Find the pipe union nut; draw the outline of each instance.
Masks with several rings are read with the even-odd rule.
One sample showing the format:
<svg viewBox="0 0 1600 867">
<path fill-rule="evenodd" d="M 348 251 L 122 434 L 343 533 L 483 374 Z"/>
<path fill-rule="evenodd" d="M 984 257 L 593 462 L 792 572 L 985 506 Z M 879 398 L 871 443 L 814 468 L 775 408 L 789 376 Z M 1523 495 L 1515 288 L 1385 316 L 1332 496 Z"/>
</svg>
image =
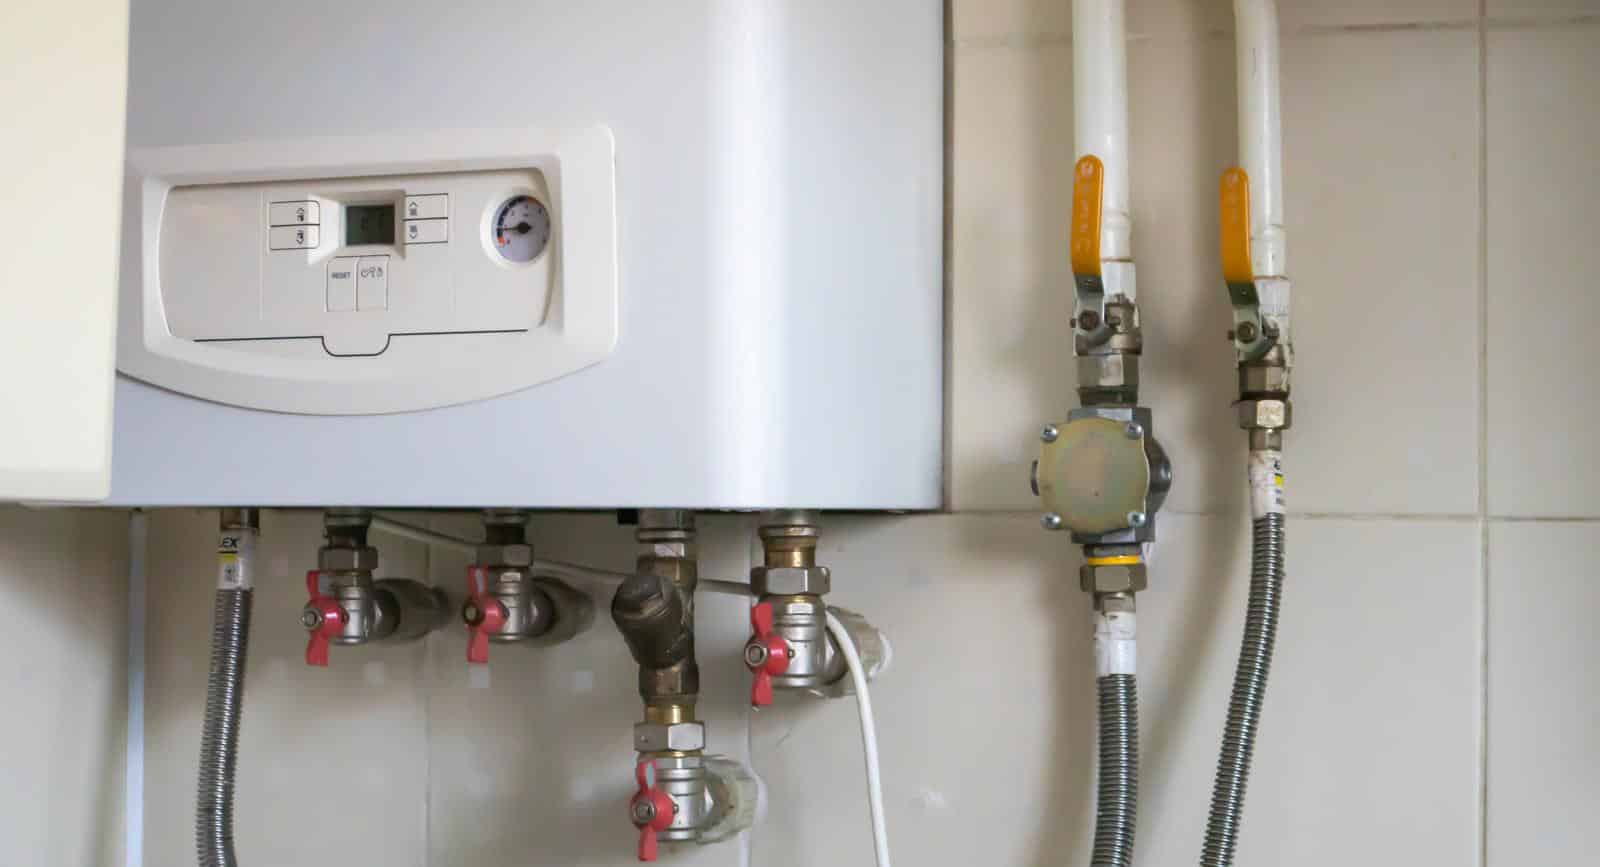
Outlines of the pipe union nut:
<svg viewBox="0 0 1600 867">
<path fill-rule="evenodd" d="M 1137 386 L 1139 382 L 1139 356 L 1129 354 L 1115 353 L 1100 355 L 1087 355 L 1079 356 L 1076 361 L 1078 382 L 1079 387 L 1114 388 Z"/>
<path fill-rule="evenodd" d="M 643 753 L 670 751 L 691 751 L 705 749 L 705 731 L 703 723 L 695 721 L 669 724 L 646 722 L 637 723 L 634 727 L 635 751 Z"/>
<path fill-rule="evenodd" d="M 1268 430 L 1279 430 L 1288 429 L 1292 420 L 1291 406 L 1287 399 L 1247 399 L 1237 402 L 1240 427 L 1247 430 L 1263 429 Z"/>
<path fill-rule="evenodd" d="M 492 567 L 500 566 L 522 568 L 531 567 L 533 559 L 533 547 L 528 544 L 504 544 L 494 545 L 487 544 L 477 546 L 477 564 Z"/>
<path fill-rule="evenodd" d="M 1080 568 L 1080 584 L 1083 591 L 1097 594 L 1141 592 L 1148 587 L 1148 575 L 1146 565 L 1141 563 L 1124 565 L 1094 565 L 1086 564 Z"/>
<path fill-rule="evenodd" d="M 809 567 L 758 567 L 752 570 L 752 588 L 756 595 L 825 595 L 831 591 L 831 577 L 828 567 L 813 566 Z"/>
<path fill-rule="evenodd" d="M 319 550 L 318 559 L 319 571 L 374 571 L 378 565 L 378 550 L 373 547 L 367 546 L 358 548 L 336 547 L 324 547 Z"/>
<path fill-rule="evenodd" d="M 1241 394 L 1288 394 L 1290 389 L 1290 376 L 1288 368 L 1281 364 L 1243 364 L 1238 369 L 1238 380 Z"/>
</svg>

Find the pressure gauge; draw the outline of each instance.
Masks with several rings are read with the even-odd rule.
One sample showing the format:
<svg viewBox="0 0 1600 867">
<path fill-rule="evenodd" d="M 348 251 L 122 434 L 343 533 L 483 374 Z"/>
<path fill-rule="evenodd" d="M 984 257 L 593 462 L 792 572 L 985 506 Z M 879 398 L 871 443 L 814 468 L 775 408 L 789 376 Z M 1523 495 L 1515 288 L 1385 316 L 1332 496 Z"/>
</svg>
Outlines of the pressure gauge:
<svg viewBox="0 0 1600 867">
<path fill-rule="evenodd" d="M 504 260 L 522 263 L 534 261 L 545 251 L 551 236 L 551 221 L 546 207 L 532 196 L 519 195 L 505 201 L 497 210 L 491 227 L 493 247 Z"/>
</svg>

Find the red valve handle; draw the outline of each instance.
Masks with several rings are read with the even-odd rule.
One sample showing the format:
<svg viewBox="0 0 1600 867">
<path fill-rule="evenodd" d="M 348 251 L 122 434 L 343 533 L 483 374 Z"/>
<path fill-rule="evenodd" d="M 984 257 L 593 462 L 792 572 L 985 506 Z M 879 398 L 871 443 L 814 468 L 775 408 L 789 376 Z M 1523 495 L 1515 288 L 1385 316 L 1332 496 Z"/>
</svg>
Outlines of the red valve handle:
<svg viewBox="0 0 1600 867">
<path fill-rule="evenodd" d="M 773 700 L 772 677 L 786 672 L 790 663 L 788 642 L 774 631 L 774 617 L 771 604 L 763 602 L 751 607 L 750 620 L 753 634 L 750 643 L 761 646 L 765 651 L 763 660 L 758 664 L 753 664 L 747 656 L 746 665 L 754 675 L 751 693 L 751 705 L 757 707 L 770 705 Z"/>
<path fill-rule="evenodd" d="M 666 793 L 655 787 L 656 771 L 654 760 L 646 759 L 638 762 L 635 775 L 639 790 L 630 801 L 630 818 L 640 830 L 638 861 L 653 861 L 657 859 L 657 833 L 671 826 L 674 816 L 674 804 Z M 638 814 L 640 803 L 647 803 L 652 807 L 649 820 L 641 821 Z"/>
<path fill-rule="evenodd" d="M 479 565 L 472 565 L 467 567 L 468 601 L 479 613 L 477 622 L 468 624 L 470 635 L 467 650 L 467 662 L 480 664 L 488 662 L 489 635 L 498 632 L 506 620 L 506 612 L 500 602 L 487 592 L 487 568 Z"/>
<path fill-rule="evenodd" d="M 334 598 L 321 593 L 319 585 L 319 571 L 311 570 L 306 573 L 306 586 L 310 597 L 307 607 L 318 612 L 321 618 L 317 626 L 310 628 L 310 635 L 305 654 L 306 665 L 325 667 L 329 664 L 329 640 L 341 633 L 346 617 L 345 613 Z"/>
</svg>

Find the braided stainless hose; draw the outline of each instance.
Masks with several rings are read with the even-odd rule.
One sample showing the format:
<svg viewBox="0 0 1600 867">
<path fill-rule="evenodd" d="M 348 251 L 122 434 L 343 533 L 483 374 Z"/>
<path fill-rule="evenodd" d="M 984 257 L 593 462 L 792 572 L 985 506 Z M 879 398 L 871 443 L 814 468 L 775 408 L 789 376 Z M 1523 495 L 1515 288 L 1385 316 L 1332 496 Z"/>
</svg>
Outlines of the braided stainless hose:
<svg viewBox="0 0 1600 867">
<path fill-rule="evenodd" d="M 1284 576 L 1284 515 L 1280 512 L 1271 512 L 1253 520 L 1252 574 L 1245 628 L 1217 770 L 1201 863 L 1202 867 L 1226 867 L 1233 863 L 1241 822 L 1251 758 L 1260 721 L 1277 629 Z"/>
<path fill-rule="evenodd" d="M 199 768 L 195 832 L 198 861 L 202 867 L 233 867 L 236 863 L 233 844 L 233 796 L 244 683 L 244 674 L 253 590 L 216 590 L 212 632 L 212 644 Z"/>
<path fill-rule="evenodd" d="M 1131 674 L 1115 674 L 1098 677 L 1097 684 L 1099 703 L 1099 776 L 1095 834 L 1091 864 L 1095 867 L 1130 867 L 1133 861 L 1138 791 L 1138 720 L 1136 676 Z"/>
</svg>

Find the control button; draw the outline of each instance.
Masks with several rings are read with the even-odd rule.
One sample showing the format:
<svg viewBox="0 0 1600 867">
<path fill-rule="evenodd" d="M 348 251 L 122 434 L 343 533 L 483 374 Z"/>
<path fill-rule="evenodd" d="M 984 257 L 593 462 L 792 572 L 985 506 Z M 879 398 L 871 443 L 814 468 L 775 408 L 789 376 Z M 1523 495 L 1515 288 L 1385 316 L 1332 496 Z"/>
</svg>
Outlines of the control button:
<svg viewBox="0 0 1600 867">
<path fill-rule="evenodd" d="M 357 274 L 356 293 L 356 309 L 364 311 L 387 309 L 388 268 L 389 256 L 360 257 L 356 270 Z"/>
<path fill-rule="evenodd" d="M 304 227 L 292 226 L 273 227 L 269 229 L 269 247 L 273 250 L 290 250 L 316 248 L 319 244 L 320 230 L 318 226 L 313 225 Z"/>
<path fill-rule="evenodd" d="M 357 310 L 357 284 L 356 275 L 358 260 L 354 257 L 339 257 L 331 260 L 327 267 L 327 300 L 326 304 L 328 312 L 345 312 Z"/>
<path fill-rule="evenodd" d="M 404 215 L 406 219 L 432 219 L 445 218 L 449 217 L 448 210 L 449 198 L 448 194 L 432 194 L 429 195 L 408 196 L 405 201 Z"/>
<path fill-rule="evenodd" d="M 273 202 L 269 204 L 269 225 L 273 226 L 320 225 L 320 203 L 313 201 Z"/>
<path fill-rule="evenodd" d="M 448 219 L 426 219 L 422 220 L 408 220 L 405 225 L 404 238 L 406 244 L 445 243 L 448 238 Z"/>
</svg>

